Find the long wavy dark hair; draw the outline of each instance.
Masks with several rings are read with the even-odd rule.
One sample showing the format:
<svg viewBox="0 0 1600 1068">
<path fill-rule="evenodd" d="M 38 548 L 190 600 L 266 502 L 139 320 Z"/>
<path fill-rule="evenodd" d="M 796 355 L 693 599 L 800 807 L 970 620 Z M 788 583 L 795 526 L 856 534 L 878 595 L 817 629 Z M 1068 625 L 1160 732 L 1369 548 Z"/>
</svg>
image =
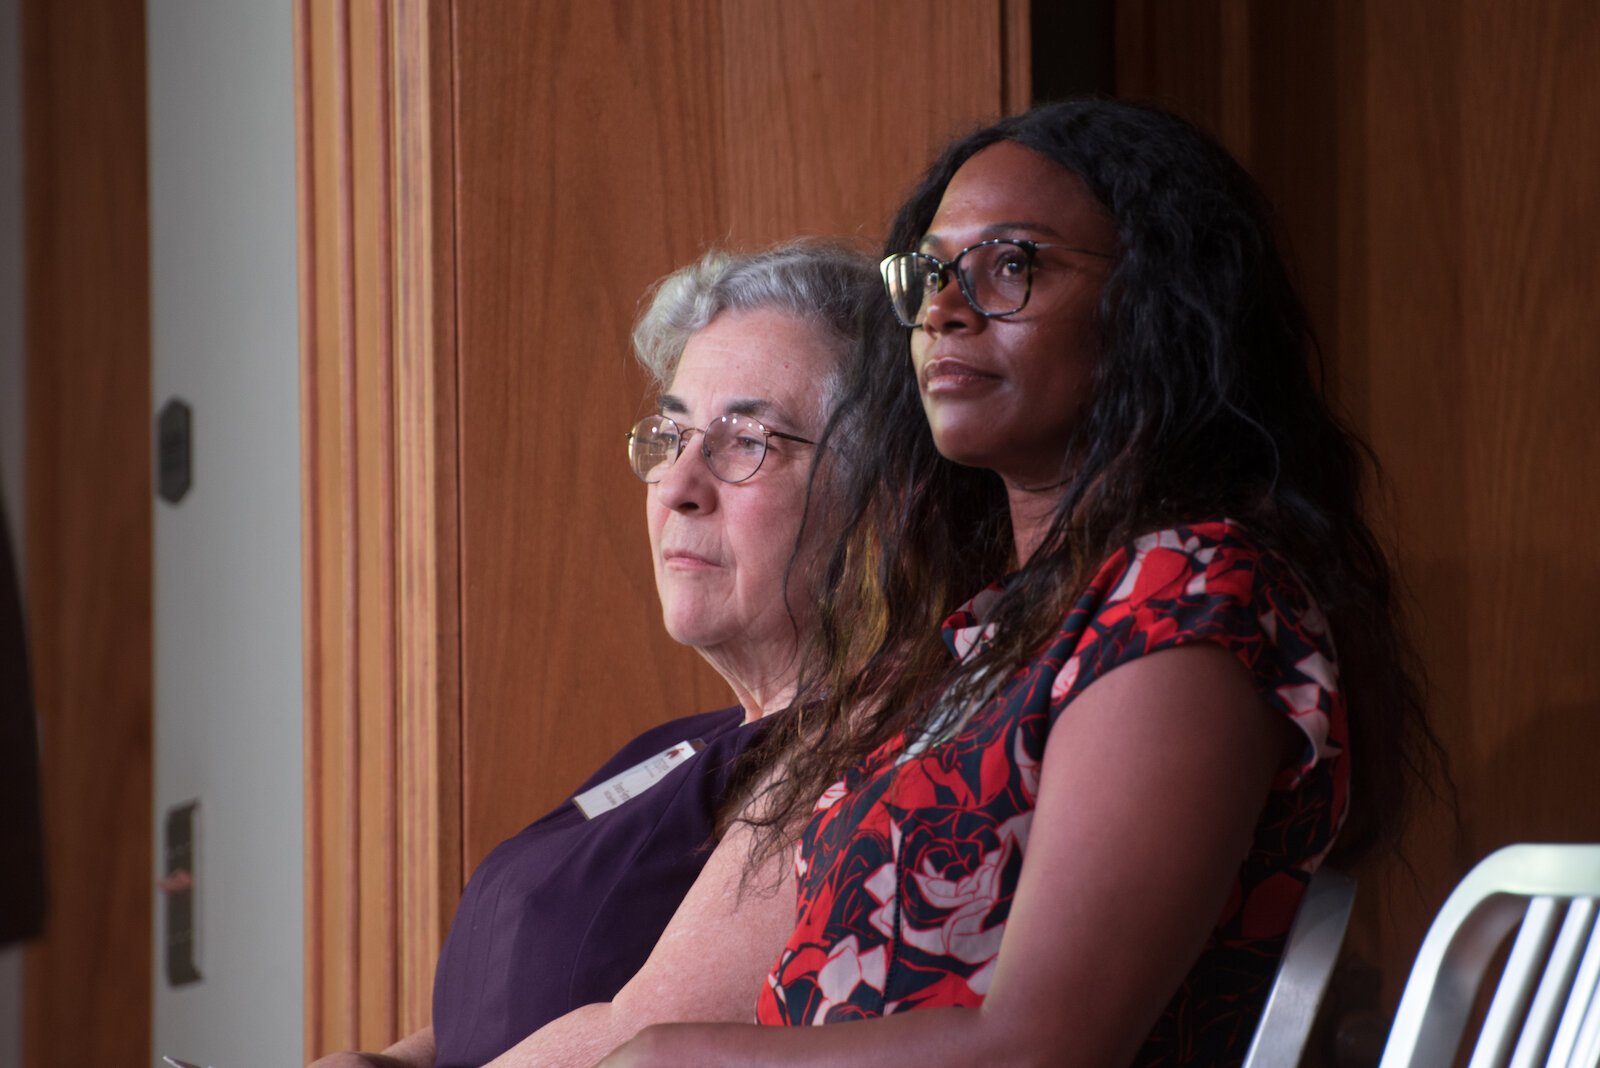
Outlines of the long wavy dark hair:
<svg viewBox="0 0 1600 1068">
<path fill-rule="evenodd" d="M 1321 357 L 1273 235 L 1270 210 L 1256 185 L 1226 151 L 1188 122 L 1154 108 L 1094 98 L 1045 106 L 977 130 L 952 144 L 932 166 L 895 217 L 885 251 L 917 248 L 955 172 L 974 154 L 999 141 L 1017 142 L 1078 176 L 1116 225 L 1118 254 L 1099 303 L 1102 348 L 1084 413 L 1063 459 L 1070 476 L 1047 536 L 1029 559 L 1015 562 L 1006 494 L 997 475 L 945 461 L 934 448 L 908 357 L 908 334 L 882 302 L 865 331 L 864 348 L 827 430 L 828 441 L 851 457 L 834 498 L 845 531 L 825 571 L 816 659 L 791 714 L 773 723 L 754 761 L 785 768 L 756 806 L 762 856 L 789 843 L 819 796 L 851 764 L 926 715 L 939 694 L 1010 676 L 1054 633 L 1081 587 L 1107 557 L 1142 533 L 1186 522 L 1232 517 L 1297 569 L 1331 622 L 1350 719 L 1353 805 L 1335 854 L 1344 863 L 1398 836 L 1410 789 L 1442 766 L 1443 754 L 1425 716 L 1420 676 L 1400 619 L 1390 567 L 1363 514 L 1363 486 L 1371 451 L 1333 414 L 1323 395 Z M 991 613 L 997 638 L 977 656 L 955 664 L 941 640 L 939 622 L 980 587 L 1019 566 Z"/>
</svg>

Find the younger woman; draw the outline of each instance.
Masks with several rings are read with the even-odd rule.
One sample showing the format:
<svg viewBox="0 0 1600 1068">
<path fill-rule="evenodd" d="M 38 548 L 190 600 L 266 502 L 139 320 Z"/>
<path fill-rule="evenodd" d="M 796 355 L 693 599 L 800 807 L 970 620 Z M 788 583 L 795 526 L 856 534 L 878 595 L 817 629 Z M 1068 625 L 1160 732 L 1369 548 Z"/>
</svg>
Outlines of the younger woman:
<svg viewBox="0 0 1600 1068">
<path fill-rule="evenodd" d="M 762 1024 L 864 1022 L 845 1027 L 682 1026 L 650 1029 L 616 1055 L 618 1064 L 1236 1064 L 1247 1047 L 1306 879 L 1336 848 L 1350 858 L 1391 835 L 1411 771 L 1435 752 L 1396 622 L 1388 568 L 1361 513 L 1362 452 L 1322 399 L 1308 330 L 1255 187 L 1224 151 L 1179 118 L 1121 103 L 1087 100 L 1042 108 L 969 135 L 946 150 L 896 218 L 885 262 L 885 335 L 830 429 L 830 439 L 854 443 L 852 533 L 833 558 L 822 672 L 772 743 L 788 746 L 786 777 L 764 797 L 767 854 L 796 844 L 797 920 L 757 1002 Z"/>
</svg>

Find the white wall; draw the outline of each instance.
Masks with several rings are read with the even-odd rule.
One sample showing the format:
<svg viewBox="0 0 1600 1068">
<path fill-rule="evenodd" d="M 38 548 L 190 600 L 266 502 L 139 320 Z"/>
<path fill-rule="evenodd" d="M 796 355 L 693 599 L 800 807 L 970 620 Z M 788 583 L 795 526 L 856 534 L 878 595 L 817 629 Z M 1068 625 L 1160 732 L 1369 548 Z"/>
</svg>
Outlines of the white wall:
<svg viewBox="0 0 1600 1068">
<path fill-rule="evenodd" d="M 5 501 L 20 573 L 21 569 L 23 522 L 24 359 L 23 284 L 21 79 L 18 0 L 0 0 L 0 493 Z M 0 1068 L 21 1066 L 21 948 L 0 949 Z"/>
<path fill-rule="evenodd" d="M 174 989 L 167 984 L 159 947 L 164 936 L 164 905 L 156 903 L 153 1032 L 156 1052 L 221 1066 L 298 1064 L 302 1053 L 302 704 L 297 313 L 292 18 L 288 0 L 149 0 L 147 19 L 151 203 L 153 414 L 169 396 L 181 396 L 194 407 L 194 485 L 180 505 L 154 504 L 155 624 L 155 857 L 168 807 L 196 797 L 202 805 L 197 870 L 202 982 Z"/>
</svg>

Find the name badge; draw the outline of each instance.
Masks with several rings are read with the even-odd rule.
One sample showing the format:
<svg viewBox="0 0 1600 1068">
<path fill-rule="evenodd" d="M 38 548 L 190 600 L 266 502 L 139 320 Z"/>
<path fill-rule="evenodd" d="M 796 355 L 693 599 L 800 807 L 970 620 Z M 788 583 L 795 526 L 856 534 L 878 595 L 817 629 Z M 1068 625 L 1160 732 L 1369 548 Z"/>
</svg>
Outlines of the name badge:
<svg viewBox="0 0 1600 1068">
<path fill-rule="evenodd" d="M 681 742 L 573 797 L 573 804 L 589 819 L 616 808 L 652 787 L 674 768 L 691 757 L 706 745 L 700 738 Z"/>
</svg>

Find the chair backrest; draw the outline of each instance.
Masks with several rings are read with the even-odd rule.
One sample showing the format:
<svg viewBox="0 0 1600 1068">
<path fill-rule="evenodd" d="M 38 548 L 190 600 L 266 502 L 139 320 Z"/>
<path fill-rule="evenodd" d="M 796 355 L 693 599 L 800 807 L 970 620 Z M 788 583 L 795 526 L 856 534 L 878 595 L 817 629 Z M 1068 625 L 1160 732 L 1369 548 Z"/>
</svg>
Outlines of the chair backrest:
<svg viewBox="0 0 1600 1068">
<path fill-rule="evenodd" d="M 1600 929 L 1595 922 L 1600 889 L 1600 845 L 1514 845 L 1495 852 L 1474 867 L 1450 895 L 1426 935 L 1403 993 L 1380 1068 L 1453 1065 L 1489 966 L 1512 929 L 1520 925 L 1474 1047 L 1469 1068 L 1552 1066 L 1556 1068 L 1595 1068 L 1600 1062 Z"/>
<path fill-rule="evenodd" d="M 1344 939 L 1354 899 L 1356 884 L 1351 877 L 1324 865 L 1312 876 L 1293 921 L 1282 958 L 1251 1045 L 1242 1068 L 1291 1068 L 1299 1062 Z"/>
</svg>

